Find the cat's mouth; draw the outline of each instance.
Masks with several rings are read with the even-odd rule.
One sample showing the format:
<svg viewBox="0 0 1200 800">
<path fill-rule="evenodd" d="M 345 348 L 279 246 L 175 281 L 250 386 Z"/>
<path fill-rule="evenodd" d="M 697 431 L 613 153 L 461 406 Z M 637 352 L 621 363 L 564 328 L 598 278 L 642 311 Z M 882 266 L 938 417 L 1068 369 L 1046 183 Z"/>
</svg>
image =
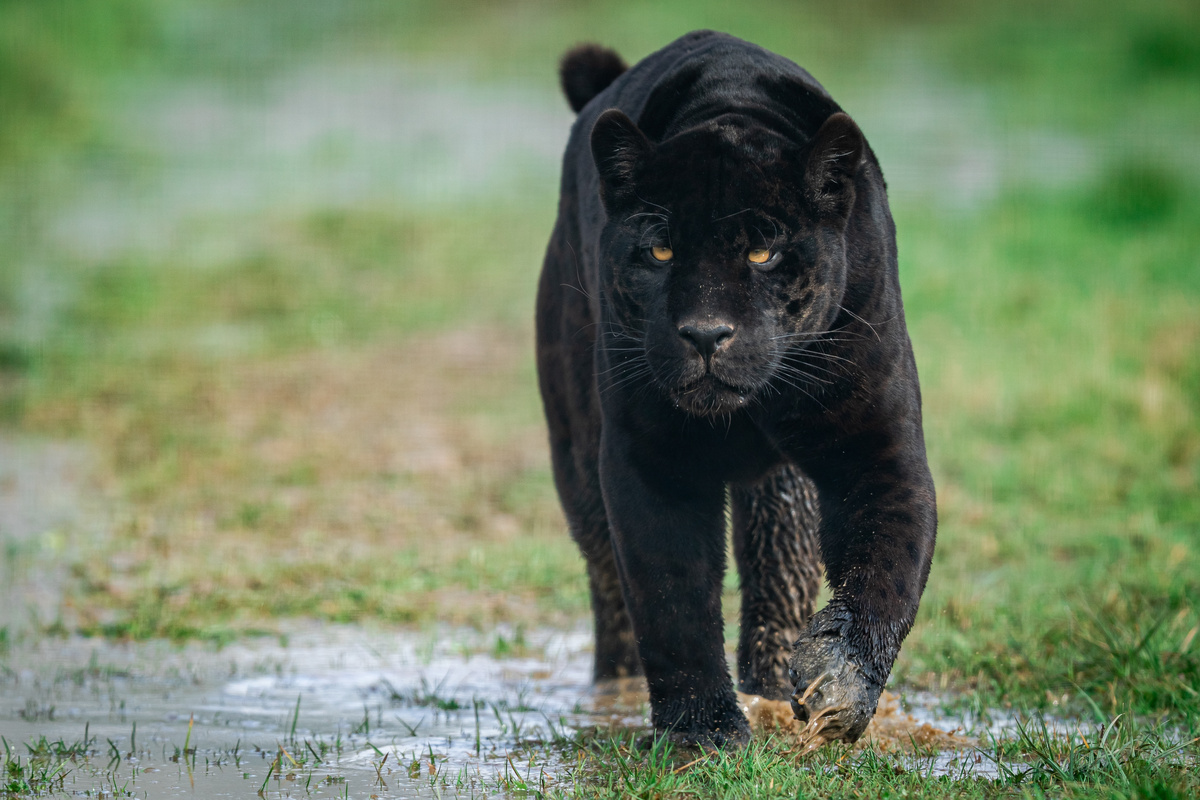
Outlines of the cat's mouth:
<svg viewBox="0 0 1200 800">
<path fill-rule="evenodd" d="M 746 407 L 754 393 L 753 389 L 734 385 L 721 380 L 710 372 L 697 379 L 676 387 L 669 393 L 676 407 L 694 416 L 716 416 L 725 415 Z"/>
</svg>

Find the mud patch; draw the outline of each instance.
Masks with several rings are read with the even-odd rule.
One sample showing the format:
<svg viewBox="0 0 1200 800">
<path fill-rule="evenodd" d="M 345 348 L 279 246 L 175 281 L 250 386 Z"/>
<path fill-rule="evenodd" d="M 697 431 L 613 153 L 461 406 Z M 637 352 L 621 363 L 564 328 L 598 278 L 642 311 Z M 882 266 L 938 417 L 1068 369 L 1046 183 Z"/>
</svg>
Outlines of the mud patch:
<svg viewBox="0 0 1200 800">
<path fill-rule="evenodd" d="M 857 750 L 871 748 L 884 752 L 913 752 L 937 750 L 964 750 L 978 746 L 978 740 L 963 735 L 961 725 L 950 729 L 934 724 L 935 717 L 926 709 L 904 710 L 900 695 L 884 690 L 874 717 L 855 746 Z M 771 700 L 760 696 L 738 693 L 739 700 L 752 728 L 757 731 L 782 733 L 797 738 L 797 746 L 803 749 L 805 724 L 795 718 L 789 702 Z"/>
</svg>

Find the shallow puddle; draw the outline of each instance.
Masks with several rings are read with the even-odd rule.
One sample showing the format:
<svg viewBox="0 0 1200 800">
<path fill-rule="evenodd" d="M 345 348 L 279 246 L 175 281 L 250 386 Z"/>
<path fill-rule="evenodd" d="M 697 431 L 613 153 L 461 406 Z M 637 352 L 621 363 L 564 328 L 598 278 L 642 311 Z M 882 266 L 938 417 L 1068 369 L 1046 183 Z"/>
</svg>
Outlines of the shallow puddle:
<svg viewBox="0 0 1200 800">
<path fill-rule="evenodd" d="M 642 729 L 647 725 L 645 694 L 637 684 L 596 689 L 590 685 L 590 634 L 586 631 L 495 631 L 441 630 L 423 633 L 374 633 L 355 628 L 319 627 L 292 633 L 286 642 L 256 639 L 217 649 L 196 645 L 177 647 L 162 643 L 116 644 L 84 639 L 46 640 L 13 648 L 0 667 L 0 732 L 12 753 L 28 764 L 31 750 L 73 752 L 58 783 L 63 793 L 160 798 L 185 796 L 252 797 L 262 790 L 268 797 L 390 797 L 502 795 L 504 781 L 517 776 L 531 787 L 550 786 L 576 755 L 562 740 L 582 729 Z M 896 698 L 885 698 L 874 732 L 879 745 L 889 734 L 900 749 L 914 742 L 925 752 L 911 755 L 934 774 L 988 775 L 988 761 L 972 751 L 959 723 L 921 708 L 902 711 Z M 765 704 L 758 703 L 758 728 L 771 729 L 761 717 Z M 933 757 L 926 748 L 953 748 Z"/>
<path fill-rule="evenodd" d="M 527 740 L 551 740 L 564 726 L 611 720 L 613 713 L 605 709 L 594 721 L 588 711 L 588 637 L 581 633 L 543 633 L 526 642 L 512 630 L 486 637 L 464 632 L 430 635 L 373 635 L 355 629 L 326 629 L 293 635 L 287 647 L 273 641 L 253 641 L 217 650 L 159 644 L 115 645 L 89 640 L 43 641 L 11 656 L 0 686 L 0 733 L 17 754 L 43 739 L 82 752 L 62 786 L 68 793 L 125 787 L 137 796 L 172 797 L 195 791 L 205 797 L 252 796 L 262 788 L 285 797 L 326 792 L 336 796 L 420 796 L 434 788 L 486 792 Z M 491 652 L 515 648 L 537 654 L 499 657 Z M 640 709 L 631 708 L 629 723 L 640 721 Z"/>
</svg>

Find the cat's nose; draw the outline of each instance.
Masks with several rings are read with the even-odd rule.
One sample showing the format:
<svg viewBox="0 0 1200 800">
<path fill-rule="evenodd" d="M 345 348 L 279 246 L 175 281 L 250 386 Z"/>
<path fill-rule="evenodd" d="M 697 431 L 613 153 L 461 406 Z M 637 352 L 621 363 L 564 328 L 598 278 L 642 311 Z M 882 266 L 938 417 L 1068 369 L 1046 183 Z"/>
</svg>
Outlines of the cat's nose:
<svg viewBox="0 0 1200 800">
<path fill-rule="evenodd" d="M 678 329 L 679 335 L 691 344 L 707 363 L 713 355 L 733 338 L 734 328 L 722 321 L 683 324 Z"/>
</svg>

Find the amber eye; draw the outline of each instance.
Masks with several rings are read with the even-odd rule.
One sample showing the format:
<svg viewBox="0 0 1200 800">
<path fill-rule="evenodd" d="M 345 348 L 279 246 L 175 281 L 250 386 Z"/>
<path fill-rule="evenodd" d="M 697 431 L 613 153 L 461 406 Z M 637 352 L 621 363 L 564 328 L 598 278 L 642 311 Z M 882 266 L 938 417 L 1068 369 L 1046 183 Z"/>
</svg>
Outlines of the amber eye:
<svg viewBox="0 0 1200 800">
<path fill-rule="evenodd" d="M 750 262 L 757 264 L 763 264 L 769 261 L 772 255 L 769 249 L 754 249 L 749 252 L 747 257 Z"/>
<path fill-rule="evenodd" d="M 668 247 L 655 246 L 651 248 L 651 255 L 656 261 L 663 262 L 670 261 L 673 256 L 673 250 Z"/>
</svg>

